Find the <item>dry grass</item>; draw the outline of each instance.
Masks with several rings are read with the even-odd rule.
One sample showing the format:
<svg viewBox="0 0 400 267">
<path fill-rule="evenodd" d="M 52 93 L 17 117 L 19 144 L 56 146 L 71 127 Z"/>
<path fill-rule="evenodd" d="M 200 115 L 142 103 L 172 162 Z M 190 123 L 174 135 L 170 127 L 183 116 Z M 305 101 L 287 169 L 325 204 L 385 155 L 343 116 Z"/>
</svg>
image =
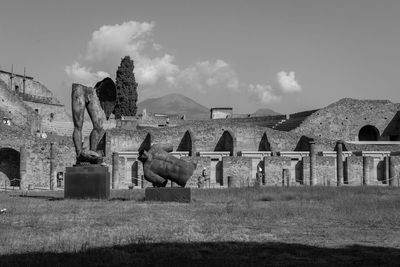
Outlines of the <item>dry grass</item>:
<svg viewBox="0 0 400 267">
<path fill-rule="evenodd" d="M 134 262 L 138 265 L 152 264 L 164 265 L 168 260 L 172 264 L 244 265 L 253 261 L 254 265 L 277 264 L 314 265 L 336 265 L 342 263 L 370 265 L 400 263 L 400 188 L 376 187 L 344 187 L 340 188 L 318 187 L 277 188 L 258 188 L 193 190 L 194 200 L 191 204 L 145 202 L 143 190 L 113 191 L 111 201 L 69 200 L 58 199 L 54 192 L 45 197 L 21 197 L 0 193 L 0 208 L 7 208 L 7 213 L 0 216 L 0 266 L 27 265 L 53 266 L 90 265 L 94 266 L 129 265 Z M 74 261 L 66 260 L 73 254 Z"/>
</svg>

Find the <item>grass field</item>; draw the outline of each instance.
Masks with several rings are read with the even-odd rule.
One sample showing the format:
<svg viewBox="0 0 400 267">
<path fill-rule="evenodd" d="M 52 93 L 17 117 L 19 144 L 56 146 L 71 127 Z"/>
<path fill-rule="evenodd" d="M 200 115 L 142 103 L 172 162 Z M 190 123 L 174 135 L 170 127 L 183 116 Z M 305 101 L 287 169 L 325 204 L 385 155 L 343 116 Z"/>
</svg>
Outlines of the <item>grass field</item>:
<svg viewBox="0 0 400 267">
<path fill-rule="evenodd" d="M 303 187 L 277 188 L 259 188 L 193 190 L 194 200 L 191 204 L 145 202 L 143 190 L 113 191 L 111 201 L 81 200 L 62 200 L 62 192 L 48 192 L 32 193 L 24 197 L 15 193 L 0 193 L 0 209 L 6 208 L 8 213 L 0 214 L 0 266 L 158 266 L 265 266 L 269 265 L 288 266 L 336 266 L 340 265 L 367 266 L 400 266 L 400 188 L 378 187 Z"/>
</svg>

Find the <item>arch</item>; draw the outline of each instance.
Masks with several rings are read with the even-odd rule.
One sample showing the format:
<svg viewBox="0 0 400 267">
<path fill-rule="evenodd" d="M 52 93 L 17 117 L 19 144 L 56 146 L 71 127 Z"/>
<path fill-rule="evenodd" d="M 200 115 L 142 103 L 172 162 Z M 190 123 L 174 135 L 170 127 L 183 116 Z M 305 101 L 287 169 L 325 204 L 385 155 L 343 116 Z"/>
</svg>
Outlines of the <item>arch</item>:
<svg viewBox="0 0 400 267">
<path fill-rule="evenodd" d="M 7 177 L 10 182 L 11 187 L 12 186 L 19 186 L 20 184 L 20 153 L 17 151 L 11 148 L 1 148 L 0 151 L 0 177 L 4 175 Z"/>
<path fill-rule="evenodd" d="M 214 151 L 228 151 L 230 152 L 230 156 L 233 156 L 235 151 L 235 140 L 233 134 L 229 131 L 224 131 L 222 135 L 218 141 L 215 147 Z"/>
<path fill-rule="evenodd" d="M 262 137 L 258 147 L 258 151 L 271 151 L 271 146 L 266 134 L 265 132 Z"/>
<path fill-rule="evenodd" d="M 367 126 L 363 126 L 360 130 L 358 136 L 359 141 L 378 141 L 380 134 L 378 129 L 374 126 L 370 125 L 365 125 Z"/>
<path fill-rule="evenodd" d="M 315 139 L 303 135 L 299 140 L 297 143 L 295 148 L 294 151 L 310 151 L 310 141 L 312 141 Z"/>
<path fill-rule="evenodd" d="M 189 156 L 192 156 L 193 154 L 194 148 L 193 137 L 192 133 L 188 130 L 187 130 L 181 140 L 181 141 L 178 146 L 176 151 L 187 151 L 189 152 Z"/>
<path fill-rule="evenodd" d="M 151 145 L 152 137 L 150 133 L 147 133 L 147 134 L 145 138 L 139 147 L 138 151 L 146 150 L 147 152 L 150 149 Z"/>
</svg>

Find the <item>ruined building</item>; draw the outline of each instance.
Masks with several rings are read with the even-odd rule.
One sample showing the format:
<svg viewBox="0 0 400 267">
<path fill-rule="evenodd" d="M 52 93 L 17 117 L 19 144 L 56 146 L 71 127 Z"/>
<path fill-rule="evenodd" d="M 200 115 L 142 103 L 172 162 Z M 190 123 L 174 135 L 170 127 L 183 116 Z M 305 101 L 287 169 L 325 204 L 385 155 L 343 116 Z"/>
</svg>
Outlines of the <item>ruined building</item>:
<svg viewBox="0 0 400 267">
<path fill-rule="evenodd" d="M 216 188 L 231 186 L 252 186 L 258 183 L 262 186 L 349 185 L 399 185 L 400 163 L 400 105 L 386 100 L 365 100 L 343 99 L 324 108 L 287 115 L 236 118 L 228 115 L 232 112 L 225 113 L 225 118 L 217 118 L 212 116 L 207 120 L 186 120 L 181 116 L 161 116 L 148 113 L 141 117 L 127 118 L 123 121 L 111 119 L 105 124 L 106 132 L 102 143 L 106 161 L 112 174 L 114 188 L 139 188 L 150 186 L 143 178 L 143 170 L 141 164 L 137 159 L 139 150 L 157 143 L 171 143 L 174 149 L 173 154 L 183 159 L 197 161 L 198 167 L 186 186 L 196 187 L 198 177 L 205 167 L 210 176 L 210 182 L 206 186 Z M 46 87 L 31 77 L 0 71 L 0 117 L 11 121 L 11 125 L 0 123 L 0 189 L 6 184 L 20 186 L 24 189 L 33 188 L 62 188 L 62 181 L 57 181 L 57 174 L 65 172 L 65 167 L 74 165 L 75 154 L 71 136 L 73 128 L 72 120 L 66 109 Z M 83 133 L 86 137 L 91 131 L 90 120 L 86 119 Z M 263 175 L 261 181 L 256 180 L 258 168 L 262 170 Z M 47 132 L 47 139 L 36 134 L 38 130 Z M 164 121 L 168 117 L 168 124 Z"/>
</svg>

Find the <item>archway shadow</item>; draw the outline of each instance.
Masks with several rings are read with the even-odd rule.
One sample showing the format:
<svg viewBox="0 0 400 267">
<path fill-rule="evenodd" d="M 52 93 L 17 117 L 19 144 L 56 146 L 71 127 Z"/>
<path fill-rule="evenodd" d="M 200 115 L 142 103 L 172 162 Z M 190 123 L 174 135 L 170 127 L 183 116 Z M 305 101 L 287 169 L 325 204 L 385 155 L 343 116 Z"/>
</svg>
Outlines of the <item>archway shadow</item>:
<svg viewBox="0 0 400 267">
<path fill-rule="evenodd" d="M 120 246 L 104 247 L 89 249 L 82 245 L 79 252 L 64 253 L 48 252 L 41 252 L 6 255 L 0 256 L 0 266 L 124 266 L 397 266 L 400 261 L 400 249 L 394 248 L 353 245 L 337 248 L 330 248 L 299 244 L 291 244 L 279 242 L 187 242 L 179 243 L 175 242 L 153 243 L 144 237 L 137 239 L 138 243 Z"/>
<path fill-rule="evenodd" d="M 303 135 L 299 140 L 297 143 L 296 147 L 295 147 L 294 151 L 310 151 L 310 141 L 313 141 L 314 139 Z"/>
<path fill-rule="evenodd" d="M 0 148 L 0 172 L 2 172 L 9 179 L 11 187 L 12 186 L 19 186 L 20 184 L 20 152 L 17 151 L 11 148 Z"/>
</svg>

